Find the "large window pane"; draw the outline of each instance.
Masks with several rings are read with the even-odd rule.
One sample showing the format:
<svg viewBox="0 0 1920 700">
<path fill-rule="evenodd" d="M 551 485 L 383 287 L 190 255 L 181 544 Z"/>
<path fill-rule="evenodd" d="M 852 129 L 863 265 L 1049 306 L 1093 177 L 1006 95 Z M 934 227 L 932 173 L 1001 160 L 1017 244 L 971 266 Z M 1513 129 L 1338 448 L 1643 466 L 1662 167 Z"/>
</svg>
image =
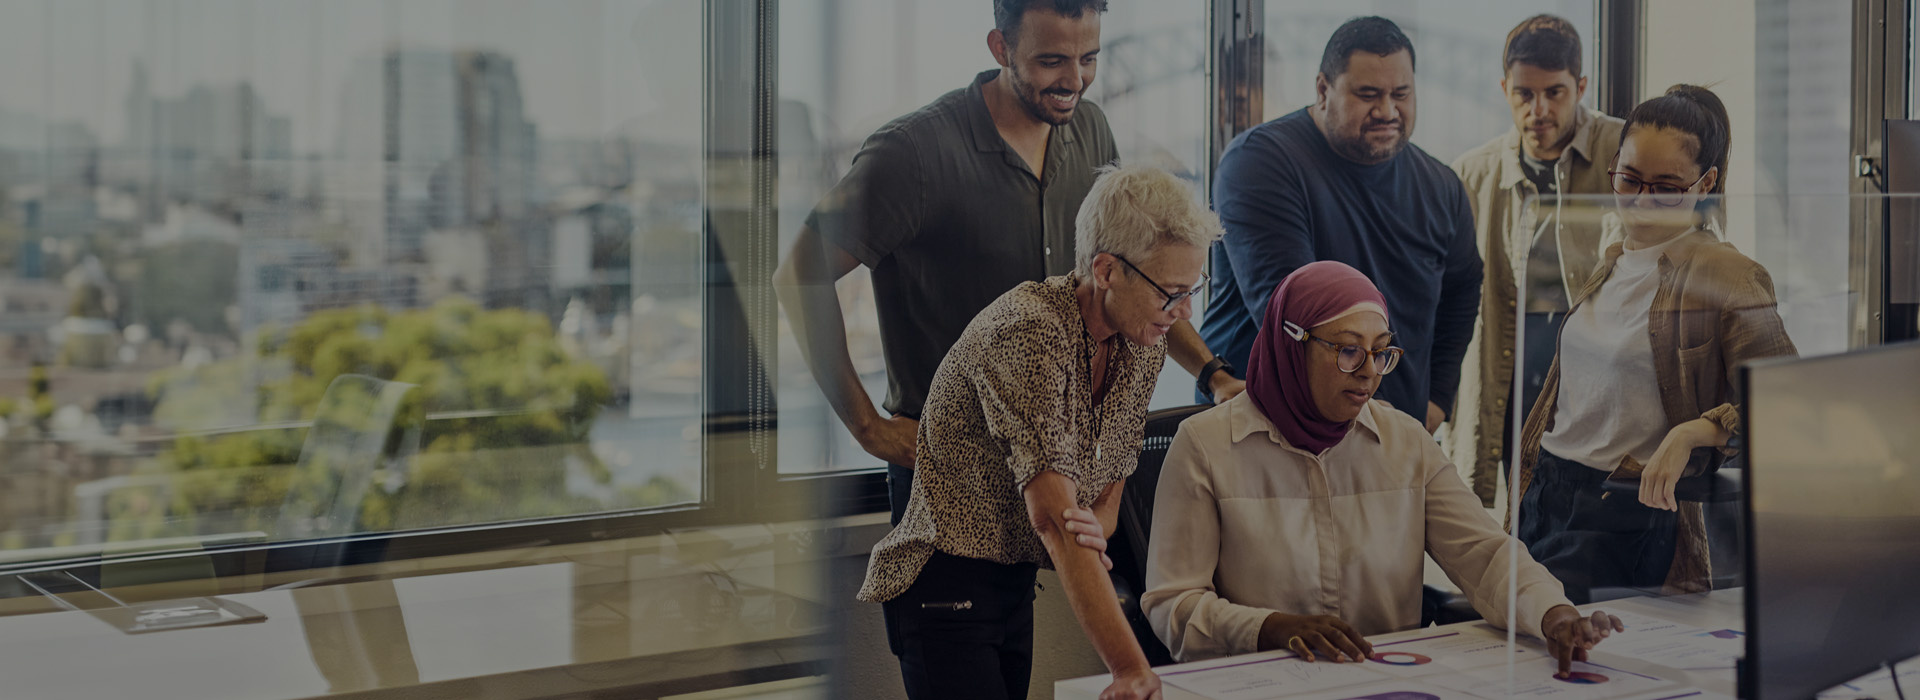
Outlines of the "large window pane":
<svg viewBox="0 0 1920 700">
<path fill-rule="evenodd" d="M 1642 99 L 1658 96 L 1676 82 L 1710 86 L 1727 106 L 1734 141 L 1726 188 L 1730 196 L 1726 239 L 1768 265 L 1782 298 L 1781 315 L 1806 355 L 1846 350 L 1851 320 L 1848 289 L 1850 210 L 1850 143 L 1852 4 L 1839 0 L 1803 2 L 1718 0 L 1698 3 L 1650 3 L 1647 10 Z"/>
<path fill-rule="evenodd" d="M 218 534 L 257 540 L 432 527 L 700 501 L 702 74 L 682 58 L 701 55 L 700 4 L 657 0 L 570 3 L 179 0 L 6 2 L 0 81 L 0 291 L 6 310 L 0 332 L 0 476 L 9 499 L 0 516 L 0 556 L 26 560 L 47 548 Z"/>
</svg>

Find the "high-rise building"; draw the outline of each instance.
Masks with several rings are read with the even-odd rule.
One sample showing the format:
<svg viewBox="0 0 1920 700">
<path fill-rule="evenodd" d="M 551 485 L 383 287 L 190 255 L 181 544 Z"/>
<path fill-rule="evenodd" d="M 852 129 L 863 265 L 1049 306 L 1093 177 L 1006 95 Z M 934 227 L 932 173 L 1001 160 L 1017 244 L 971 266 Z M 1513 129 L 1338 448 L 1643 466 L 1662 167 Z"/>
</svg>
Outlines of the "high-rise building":
<svg viewBox="0 0 1920 700">
<path fill-rule="evenodd" d="M 213 86 L 196 84 L 179 97 L 155 96 L 145 65 L 136 62 L 125 106 L 128 122 L 126 154 L 132 158 L 145 220 L 158 220 L 168 202 L 187 202 L 229 209 L 238 208 L 238 200 L 255 195 L 284 195 L 291 185 L 292 127 L 290 118 L 271 114 L 251 85 L 245 82 Z"/>
<path fill-rule="evenodd" d="M 497 52 L 396 49 L 361 59 L 351 69 L 344 95 L 337 148 L 348 166 L 379 180 L 347 215 L 356 227 L 377 237 L 377 259 L 389 263 L 422 263 L 425 235 L 429 230 L 483 226 L 517 226 L 533 212 L 536 129 L 526 118 L 513 59 Z"/>
</svg>

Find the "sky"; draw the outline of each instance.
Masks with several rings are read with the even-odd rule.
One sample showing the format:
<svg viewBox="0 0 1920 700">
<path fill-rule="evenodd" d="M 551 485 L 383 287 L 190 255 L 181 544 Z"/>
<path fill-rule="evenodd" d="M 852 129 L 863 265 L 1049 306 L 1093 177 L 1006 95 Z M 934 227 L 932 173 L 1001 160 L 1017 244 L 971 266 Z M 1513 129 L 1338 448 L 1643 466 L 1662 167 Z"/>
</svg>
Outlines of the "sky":
<svg viewBox="0 0 1920 700">
<path fill-rule="evenodd" d="M 546 137 L 600 137 L 633 120 L 682 118 L 699 100 L 700 3 L 692 0 L 147 0 L 0 0 L 0 95 L 0 109 L 60 120 L 81 119 L 107 144 L 121 143 L 126 136 L 125 102 L 135 61 L 144 61 L 157 94 L 177 97 L 195 83 L 214 85 L 251 81 L 272 113 L 293 118 L 295 151 L 303 153 L 332 149 L 344 81 L 355 58 L 378 55 L 387 47 L 498 50 L 514 57 L 528 116 Z"/>
</svg>

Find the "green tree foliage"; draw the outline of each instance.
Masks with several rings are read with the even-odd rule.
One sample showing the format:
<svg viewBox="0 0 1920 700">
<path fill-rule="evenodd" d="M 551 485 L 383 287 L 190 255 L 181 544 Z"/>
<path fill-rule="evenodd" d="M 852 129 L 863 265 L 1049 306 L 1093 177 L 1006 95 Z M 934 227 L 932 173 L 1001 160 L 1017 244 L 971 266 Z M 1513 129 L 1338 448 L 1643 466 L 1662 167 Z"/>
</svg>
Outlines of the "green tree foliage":
<svg viewBox="0 0 1920 700">
<path fill-rule="evenodd" d="M 36 362 L 30 369 L 29 380 L 29 393 L 28 400 L 32 410 L 32 417 L 34 425 L 43 432 L 47 430 L 48 424 L 56 408 L 50 389 L 51 385 L 48 370 L 44 364 Z"/>
<path fill-rule="evenodd" d="M 217 363 L 159 381 L 157 417 L 165 423 L 219 411 L 219 403 L 251 398 L 258 423 L 310 424 L 333 378 L 355 373 L 419 386 L 405 410 L 439 415 L 427 424 L 419 455 L 389 463 L 374 479 L 359 507 L 357 531 L 380 531 L 548 516 L 686 500 L 686 490 L 662 481 L 624 490 L 611 487 L 611 473 L 589 448 L 586 435 L 613 392 L 601 371 L 591 363 L 566 355 L 545 316 L 518 310 L 487 310 L 458 297 L 424 310 L 390 312 L 370 306 L 318 313 L 292 328 L 263 330 L 256 359 Z M 168 478 L 169 497 L 129 495 L 114 502 L 115 538 L 149 537 L 239 529 L 275 532 L 277 523 L 327 503 L 310 503 L 305 493 L 331 493 L 324 459 L 299 467 L 305 428 L 183 435 L 157 463 Z M 258 381 L 250 396 L 244 388 L 251 376 Z"/>
</svg>

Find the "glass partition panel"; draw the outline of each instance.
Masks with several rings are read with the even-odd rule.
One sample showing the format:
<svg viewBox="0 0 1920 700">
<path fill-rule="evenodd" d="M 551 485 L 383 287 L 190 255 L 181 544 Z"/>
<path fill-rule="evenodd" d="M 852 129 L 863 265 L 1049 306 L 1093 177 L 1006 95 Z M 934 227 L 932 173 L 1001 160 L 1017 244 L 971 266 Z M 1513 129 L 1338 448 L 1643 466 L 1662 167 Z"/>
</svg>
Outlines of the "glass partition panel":
<svg viewBox="0 0 1920 700">
<path fill-rule="evenodd" d="M 1482 322 L 1485 346 L 1467 361 L 1483 363 L 1482 416 L 1502 418 L 1507 425 L 1482 428 L 1477 463 L 1505 465 L 1503 516 L 1531 556 L 1517 565 L 1548 576 L 1581 611 L 1616 615 L 1627 629 L 1595 647 L 1591 664 L 1575 668 L 1619 685 L 1687 687 L 1732 694 L 1734 662 L 1746 649 L 1742 594 L 1749 582 L 1745 558 L 1746 409 L 1739 380 L 1742 365 L 1777 358 L 1845 352 L 1858 291 L 1851 288 L 1847 229 L 1826 225 L 1854 206 L 1913 207 L 1911 197 L 1795 196 L 1701 196 L 1700 169 L 1683 156 L 1675 165 L 1658 162 L 1658 142 L 1637 140 L 1623 152 L 1606 185 L 1615 192 L 1529 197 L 1511 222 L 1507 240 L 1494 239 L 1485 264 L 1497 265 Z M 1515 693 L 1529 683 L 1524 658 L 1516 664 Z M 1517 595 L 1524 615 L 1528 596 L 1524 569 Z M 1536 641 L 1522 639 L 1521 649 L 1544 650 Z"/>
</svg>

